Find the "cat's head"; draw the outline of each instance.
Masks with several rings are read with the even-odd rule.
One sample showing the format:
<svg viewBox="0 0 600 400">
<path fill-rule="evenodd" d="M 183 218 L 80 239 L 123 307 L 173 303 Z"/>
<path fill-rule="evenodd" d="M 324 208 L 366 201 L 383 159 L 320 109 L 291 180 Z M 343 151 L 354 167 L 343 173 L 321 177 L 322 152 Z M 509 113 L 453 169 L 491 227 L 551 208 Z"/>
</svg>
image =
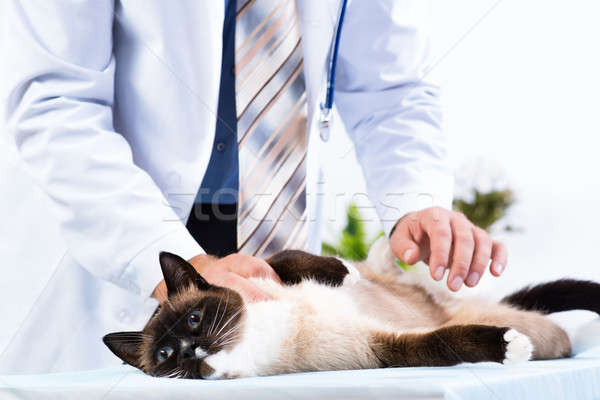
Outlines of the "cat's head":
<svg viewBox="0 0 600 400">
<path fill-rule="evenodd" d="M 238 293 L 229 289 L 210 285 L 196 272 L 192 265 L 176 255 L 164 252 L 160 256 L 160 263 L 168 293 L 168 300 L 161 304 L 146 326 L 142 331 L 110 333 L 102 339 L 112 352 L 128 364 L 136 367 L 153 376 L 192 378 L 209 378 L 214 372 L 213 368 L 205 361 L 206 357 L 234 346 L 239 339 L 245 315 L 244 302 Z"/>
</svg>

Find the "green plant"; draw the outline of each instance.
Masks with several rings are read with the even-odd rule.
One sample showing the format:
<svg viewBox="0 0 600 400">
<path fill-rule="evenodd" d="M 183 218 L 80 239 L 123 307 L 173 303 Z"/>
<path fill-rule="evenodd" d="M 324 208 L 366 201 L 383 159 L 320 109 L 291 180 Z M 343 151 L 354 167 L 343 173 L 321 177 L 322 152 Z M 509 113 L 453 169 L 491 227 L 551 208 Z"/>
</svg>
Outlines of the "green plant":
<svg viewBox="0 0 600 400">
<path fill-rule="evenodd" d="M 322 252 L 324 255 L 337 256 L 351 260 L 364 260 L 367 256 L 369 247 L 377 238 L 383 234 L 382 232 L 372 239 L 368 241 L 364 221 L 358 208 L 355 204 L 350 204 L 347 209 L 346 216 L 346 224 L 335 243 L 322 242 Z"/>
<path fill-rule="evenodd" d="M 361 214 L 356 204 L 350 203 L 347 209 L 346 216 L 347 222 L 339 237 L 334 244 L 326 242 L 322 242 L 322 254 L 329 256 L 338 256 L 350 260 L 358 261 L 363 260 L 367 257 L 369 248 L 379 238 L 385 234 L 381 231 L 369 240 L 366 233 L 365 224 Z M 397 259 L 397 264 L 404 269 L 408 269 L 411 267 Z"/>
<path fill-rule="evenodd" d="M 514 198 L 512 190 L 508 189 L 500 190 L 492 190 L 488 192 L 481 192 L 473 188 L 473 197 L 471 200 L 459 199 L 454 199 L 453 206 L 454 209 L 461 212 L 474 224 L 485 230 L 489 230 L 493 224 L 505 216 L 507 211 L 514 203 Z M 507 231 L 513 231 L 517 229 L 507 224 L 503 229 Z"/>
</svg>

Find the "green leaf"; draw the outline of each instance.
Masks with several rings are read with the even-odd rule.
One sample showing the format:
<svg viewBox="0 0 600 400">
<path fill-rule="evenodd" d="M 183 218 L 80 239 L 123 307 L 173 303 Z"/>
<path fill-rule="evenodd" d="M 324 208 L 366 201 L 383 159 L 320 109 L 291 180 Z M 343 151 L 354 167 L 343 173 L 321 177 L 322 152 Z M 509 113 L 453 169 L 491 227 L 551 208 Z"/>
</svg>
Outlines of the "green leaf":
<svg viewBox="0 0 600 400">
<path fill-rule="evenodd" d="M 462 199 L 455 199 L 453 203 L 453 208 L 458 211 L 462 212 L 472 223 L 483 229 L 488 230 L 496 222 L 506 215 L 506 211 L 514 204 L 514 198 L 513 193 L 510 189 L 500 190 L 493 190 L 484 194 L 473 188 L 473 199 L 469 201 Z"/>
<path fill-rule="evenodd" d="M 325 255 L 332 255 L 339 256 L 346 259 L 357 261 L 363 260 L 367 257 L 368 251 L 372 241 L 367 240 L 364 221 L 357 206 L 353 204 L 349 204 L 346 214 L 346 224 L 339 237 L 334 243 L 322 242 L 322 253 Z"/>
</svg>

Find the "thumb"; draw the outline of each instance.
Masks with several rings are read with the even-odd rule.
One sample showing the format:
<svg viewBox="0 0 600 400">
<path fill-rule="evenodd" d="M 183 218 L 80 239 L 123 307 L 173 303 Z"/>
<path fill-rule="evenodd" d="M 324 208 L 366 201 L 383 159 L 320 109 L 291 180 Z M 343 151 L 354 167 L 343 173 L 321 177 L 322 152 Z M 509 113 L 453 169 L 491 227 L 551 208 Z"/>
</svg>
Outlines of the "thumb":
<svg viewBox="0 0 600 400">
<path fill-rule="evenodd" d="M 416 263 L 420 260 L 421 253 L 419 245 L 414 241 L 405 223 L 396 227 L 390 239 L 390 244 L 393 251 L 397 258 L 409 265 L 412 265 Z"/>
</svg>

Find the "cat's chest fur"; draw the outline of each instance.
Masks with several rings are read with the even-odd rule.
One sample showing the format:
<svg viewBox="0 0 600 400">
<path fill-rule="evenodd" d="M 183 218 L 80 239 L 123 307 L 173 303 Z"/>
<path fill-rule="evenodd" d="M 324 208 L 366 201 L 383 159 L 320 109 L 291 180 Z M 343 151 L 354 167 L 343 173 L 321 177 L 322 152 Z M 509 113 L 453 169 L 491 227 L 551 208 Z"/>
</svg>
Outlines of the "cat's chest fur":
<svg viewBox="0 0 600 400">
<path fill-rule="evenodd" d="M 365 336 L 369 326 L 368 318 L 361 313 L 349 290 L 345 288 L 335 288 L 309 281 L 305 281 L 297 285 L 285 287 L 270 280 L 252 279 L 257 286 L 273 296 L 274 300 L 247 304 L 240 341 L 231 350 L 224 350 L 207 358 L 206 362 L 215 370 L 214 379 L 225 373 L 228 377 L 276 374 L 290 369 L 299 371 L 306 370 L 310 367 L 321 369 L 335 369 L 347 365 L 347 356 L 342 360 L 330 355 L 341 354 L 348 354 L 348 346 L 360 353 L 366 353 L 368 344 L 355 339 Z M 365 367 L 365 363 L 372 364 L 374 360 L 364 359 L 355 368 Z"/>
<path fill-rule="evenodd" d="M 332 287 L 308 280 L 293 286 L 282 286 L 270 280 L 252 279 L 255 284 L 274 297 L 272 301 L 247 304 L 239 343 L 234 347 L 210 356 L 205 360 L 216 371 L 210 378 L 268 375 L 293 371 L 373 368 L 379 363 L 369 348 L 369 332 L 374 330 L 394 332 L 400 329 L 407 330 L 427 325 L 427 312 L 419 312 L 419 306 L 411 299 L 400 299 L 373 282 L 363 279 L 346 282 L 340 287 Z M 406 313 L 391 312 L 398 309 L 400 300 L 400 307 L 406 307 Z M 379 296 L 379 301 L 373 301 L 373 296 Z"/>
</svg>

